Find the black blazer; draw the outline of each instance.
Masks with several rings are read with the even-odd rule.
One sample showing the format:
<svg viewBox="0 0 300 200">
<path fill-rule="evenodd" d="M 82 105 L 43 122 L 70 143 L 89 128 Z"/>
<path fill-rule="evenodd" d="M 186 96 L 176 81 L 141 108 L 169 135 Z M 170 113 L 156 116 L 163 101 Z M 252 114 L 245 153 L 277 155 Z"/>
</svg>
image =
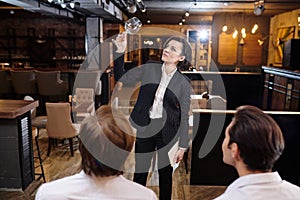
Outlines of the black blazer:
<svg viewBox="0 0 300 200">
<path fill-rule="evenodd" d="M 154 100 L 155 94 L 160 82 L 162 73 L 161 69 L 162 65 L 161 63 L 149 63 L 135 68 L 125 73 L 124 64 L 124 55 L 116 53 L 114 61 L 114 76 L 117 82 L 118 81 L 131 84 L 135 82 L 141 81 L 141 86 L 136 103 L 130 116 L 130 120 L 132 124 L 137 130 L 137 137 L 142 133 L 150 121 L 149 112 Z M 179 147 L 188 148 L 188 114 L 190 107 L 190 96 L 192 89 L 188 78 L 182 74 L 177 70 L 168 84 L 163 100 L 163 120 L 165 124 L 162 130 L 162 136 L 165 143 L 169 143 L 172 139 L 179 137 Z"/>
</svg>

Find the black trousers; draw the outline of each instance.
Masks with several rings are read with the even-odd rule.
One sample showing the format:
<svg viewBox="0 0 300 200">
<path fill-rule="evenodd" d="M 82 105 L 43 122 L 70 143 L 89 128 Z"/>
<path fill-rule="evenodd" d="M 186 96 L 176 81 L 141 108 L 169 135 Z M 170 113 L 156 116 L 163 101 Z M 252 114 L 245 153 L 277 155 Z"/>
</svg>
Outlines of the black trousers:
<svg viewBox="0 0 300 200">
<path fill-rule="evenodd" d="M 152 126 L 148 127 L 146 131 L 149 135 L 153 135 L 149 137 L 137 137 L 135 145 L 135 172 L 133 181 L 145 186 L 147 181 L 148 174 L 154 152 L 157 152 L 158 167 L 159 179 L 159 200 L 171 200 L 172 192 L 172 177 L 173 169 L 170 164 L 168 154 L 169 149 L 173 145 L 164 143 L 162 138 L 162 134 L 160 130 L 156 133 L 153 134 L 153 131 L 157 130 L 157 128 L 161 122 L 159 119 L 152 120 L 153 123 Z"/>
</svg>

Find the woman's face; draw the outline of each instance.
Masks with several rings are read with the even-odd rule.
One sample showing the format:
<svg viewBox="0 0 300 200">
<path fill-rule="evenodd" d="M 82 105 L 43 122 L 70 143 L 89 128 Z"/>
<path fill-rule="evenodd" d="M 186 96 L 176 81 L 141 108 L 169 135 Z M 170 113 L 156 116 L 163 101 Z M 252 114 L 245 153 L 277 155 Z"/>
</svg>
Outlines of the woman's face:
<svg viewBox="0 0 300 200">
<path fill-rule="evenodd" d="M 183 49 L 183 45 L 182 43 L 175 40 L 171 40 L 165 47 L 163 50 L 162 58 L 162 62 L 163 61 L 167 63 L 177 64 L 179 61 L 183 61 L 185 58 L 186 57 L 181 55 Z"/>
</svg>

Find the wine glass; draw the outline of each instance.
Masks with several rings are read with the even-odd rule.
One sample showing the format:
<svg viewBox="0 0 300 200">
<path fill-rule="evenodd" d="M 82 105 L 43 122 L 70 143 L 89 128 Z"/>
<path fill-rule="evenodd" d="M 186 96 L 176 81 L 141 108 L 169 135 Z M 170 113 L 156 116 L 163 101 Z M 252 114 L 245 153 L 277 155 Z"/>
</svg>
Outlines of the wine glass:
<svg viewBox="0 0 300 200">
<path fill-rule="evenodd" d="M 132 35 L 137 33 L 140 29 L 142 25 L 142 23 L 137 17 L 133 17 L 131 18 L 125 22 L 125 29 L 128 34 Z"/>
</svg>

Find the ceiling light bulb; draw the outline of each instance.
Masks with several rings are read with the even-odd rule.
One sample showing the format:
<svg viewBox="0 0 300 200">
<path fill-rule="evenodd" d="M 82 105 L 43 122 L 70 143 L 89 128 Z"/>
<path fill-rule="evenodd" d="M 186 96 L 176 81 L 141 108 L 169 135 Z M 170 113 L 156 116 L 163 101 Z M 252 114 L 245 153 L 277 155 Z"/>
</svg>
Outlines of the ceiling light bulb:
<svg viewBox="0 0 300 200">
<path fill-rule="evenodd" d="M 235 30 L 232 36 L 234 40 L 237 36 L 238 34 L 238 32 L 239 31 Z"/>
<path fill-rule="evenodd" d="M 256 29 L 258 29 L 258 25 L 256 24 L 254 24 L 253 28 Z"/>
<path fill-rule="evenodd" d="M 145 12 L 146 12 L 146 8 L 144 8 L 140 11 Z"/>
<path fill-rule="evenodd" d="M 222 31 L 225 32 L 228 30 L 227 24 L 226 26 L 225 24 L 222 28 Z"/>
<path fill-rule="evenodd" d="M 245 28 L 242 28 L 241 31 L 242 34 L 245 34 L 246 32 Z"/>
<path fill-rule="evenodd" d="M 139 3 L 143 0 L 137 0 L 138 4 Z"/>
<path fill-rule="evenodd" d="M 185 16 L 188 17 L 190 16 L 188 15 L 190 15 L 188 11 L 186 11 Z"/>
<path fill-rule="evenodd" d="M 181 22 L 179 22 L 180 27 L 182 25 L 184 24 Z"/>
<path fill-rule="evenodd" d="M 49 3 L 52 3 L 54 1 L 52 0 L 48 0 Z"/>
<path fill-rule="evenodd" d="M 184 18 L 182 18 L 182 22 L 185 22 L 187 20 Z"/>
<path fill-rule="evenodd" d="M 147 21 L 148 24 L 152 22 L 151 21 L 149 18 Z"/>
<path fill-rule="evenodd" d="M 66 8 L 66 4 L 65 3 L 61 3 L 63 4 L 60 4 L 62 8 Z"/>
<path fill-rule="evenodd" d="M 136 6 L 137 5 L 128 5 L 127 9 L 129 13 L 130 12 L 131 13 L 135 13 L 137 9 Z"/>
</svg>

